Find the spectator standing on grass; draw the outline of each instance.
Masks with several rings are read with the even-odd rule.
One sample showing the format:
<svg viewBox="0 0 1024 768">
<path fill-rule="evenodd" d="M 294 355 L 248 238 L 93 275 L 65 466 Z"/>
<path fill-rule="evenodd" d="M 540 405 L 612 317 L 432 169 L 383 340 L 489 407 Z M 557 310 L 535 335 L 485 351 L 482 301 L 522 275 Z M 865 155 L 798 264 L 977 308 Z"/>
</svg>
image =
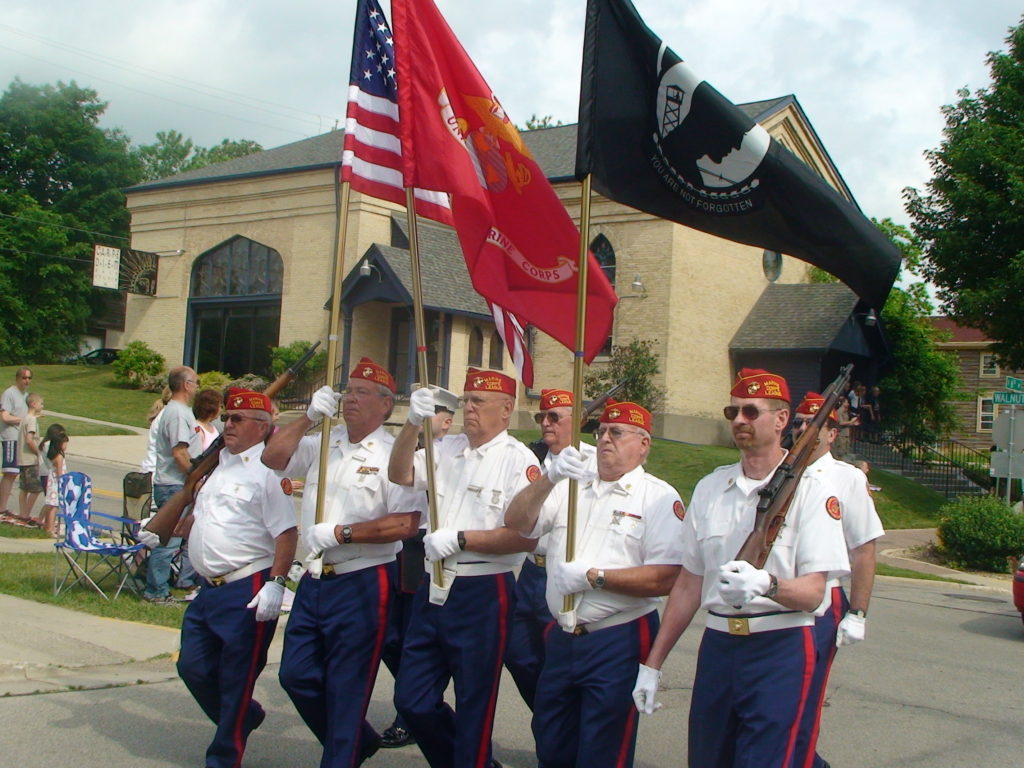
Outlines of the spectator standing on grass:
<svg viewBox="0 0 1024 768">
<path fill-rule="evenodd" d="M 2 476 L 0 476 L 0 514 L 9 514 L 8 503 L 16 479 L 20 473 L 17 452 L 18 428 L 22 419 L 27 413 L 26 393 L 32 378 L 32 372 L 27 367 L 17 368 L 15 375 L 15 383 L 6 389 L 0 397 L 0 445 L 2 445 Z"/>
<path fill-rule="evenodd" d="M 68 471 L 65 455 L 69 441 L 69 437 L 64 427 L 59 424 L 53 424 L 48 428 L 45 436 L 39 447 L 42 459 L 45 482 L 43 483 L 45 496 L 42 512 L 43 526 L 54 538 L 58 537 L 58 527 L 56 521 L 56 514 L 59 506 L 58 495 L 59 478 Z"/>
<path fill-rule="evenodd" d="M 43 398 L 37 393 L 31 393 L 27 397 L 28 412 L 19 425 L 18 452 L 19 456 L 20 482 L 19 512 L 22 520 L 39 525 L 39 521 L 30 515 L 37 498 L 43 489 L 40 480 L 40 465 L 38 417 L 42 414 Z"/>
<path fill-rule="evenodd" d="M 196 421 L 190 406 L 198 386 L 198 379 L 194 369 L 180 365 L 169 372 L 167 381 L 172 394 L 160 416 L 155 439 L 155 462 L 153 492 L 154 505 L 158 508 L 183 487 L 187 475 L 191 469 L 191 458 L 199 454 L 201 442 Z M 158 546 L 152 550 L 148 563 L 146 586 L 143 596 L 146 601 L 163 604 L 172 602 L 169 584 L 172 560 L 182 546 L 182 537 L 173 535 L 165 546 Z M 187 553 L 182 554 L 178 585 L 195 586 L 189 581 L 195 577 L 187 558 Z"/>
<path fill-rule="evenodd" d="M 207 389 L 201 391 L 196 395 L 193 403 L 192 410 L 198 426 L 201 440 L 201 451 L 205 451 L 220 434 L 213 422 L 220 415 L 222 400 L 221 393 L 214 389 Z"/>
<path fill-rule="evenodd" d="M 170 388 L 165 386 L 159 399 L 152 404 L 147 414 L 147 419 L 149 426 L 149 431 L 146 455 L 140 465 L 140 472 L 153 474 L 156 463 L 156 439 L 159 429 L 160 418 L 166 405 L 172 395 Z"/>
</svg>

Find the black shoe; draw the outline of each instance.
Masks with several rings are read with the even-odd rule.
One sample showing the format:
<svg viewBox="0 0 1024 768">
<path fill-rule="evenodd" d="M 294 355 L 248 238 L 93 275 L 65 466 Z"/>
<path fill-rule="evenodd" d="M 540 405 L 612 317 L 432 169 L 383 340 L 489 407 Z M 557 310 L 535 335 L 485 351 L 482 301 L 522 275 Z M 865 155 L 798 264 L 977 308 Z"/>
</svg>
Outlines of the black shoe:
<svg viewBox="0 0 1024 768">
<path fill-rule="evenodd" d="M 497 760 L 492 758 L 491 762 L 490 760 L 489 768 L 503 768 L 502 764 L 498 761 Z"/>
<path fill-rule="evenodd" d="M 362 744 L 360 753 L 356 765 L 359 766 L 374 755 L 380 749 L 382 740 L 380 736 L 375 735 L 372 739 L 365 740 Z"/>
<path fill-rule="evenodd" d="M 414 738 L 408 730 L 397 725 L 393 724 L 383 732 L 380 737 L 380 748 L 399 748 L 416 742 Z"/>
</svg>

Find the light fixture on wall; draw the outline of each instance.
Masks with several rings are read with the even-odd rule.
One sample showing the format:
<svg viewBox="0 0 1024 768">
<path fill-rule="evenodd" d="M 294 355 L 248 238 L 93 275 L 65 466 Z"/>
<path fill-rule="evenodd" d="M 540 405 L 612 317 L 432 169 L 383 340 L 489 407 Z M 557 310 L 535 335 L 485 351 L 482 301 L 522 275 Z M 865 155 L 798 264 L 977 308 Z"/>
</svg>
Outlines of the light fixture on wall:
<svg viewBox="0 0 1024 768">
<path fill-rule="evenodd" d="M 175 250 L 157 251 L 152 252 L 159 256 L 179 256 L 184 255 L 187 251 L 184 249 L 173 249 Z"/>
<path fill-rule="evenodd" d="M 382 276 L 379 268 L 375 265 L 371 264 L 367 258 L 364 258 L 359 267 L 359 273 L 360 277 L 369 277 L 373 271 L 377 272 L 379 282 L 382 282 Z"/>
<path fill-rule="evenodd" d="M 878 317 L 874 309 L 870 308 L 863 316 L 863 323 L 865 327 L 875 327 L 878 322 Z"/>
<path fill-rule="evenodd" d="M 641 275 L 637 273 L 630 285 L 631 289 L 634 293 L 617 296 L 620 299 L 630 299 L 635 298 L 642 299 L 646 299 L 649 294 L 642 280 Z"/>
</svg>

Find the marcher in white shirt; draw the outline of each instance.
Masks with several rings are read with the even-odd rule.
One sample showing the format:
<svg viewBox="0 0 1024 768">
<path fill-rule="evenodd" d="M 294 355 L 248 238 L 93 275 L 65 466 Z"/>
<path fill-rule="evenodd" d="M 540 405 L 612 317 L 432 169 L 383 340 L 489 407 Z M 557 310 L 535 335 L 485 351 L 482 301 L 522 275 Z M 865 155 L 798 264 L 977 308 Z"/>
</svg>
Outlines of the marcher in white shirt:
<svg viewBox="0 0 1024 768">
<path fill-rule="evenodd" d="M 285 576 L 293 559 L 297 540 L 295 511 L 288 486 L 259 461 L 271 427 L 269 398 L 260 393 L 238 390 L 228 396 L 224 442 L 217 467 L 203 483 L 195 499 L 188 542 L 193 566 L 203 581 L 203 587 L 184 614 L 178 672 L 195 699 L 218 728 L 204 758 L 207 768 L 234 768 L 240 764 L 247 737 L 265 718 L 264 710 L 252 697 L 255 683 L 266 662 L 267 650 L 273 638 L 285 588 Z"/>
<path fill-rule="evenodd" d="M 552 462 L 545 476 L 516 496 L 506 516 L 506 524 L 532 536 L 550 533 L 547 561 L 549 575 L 546 596 L 549 610 L 561 626 L 547 634 L 545 661 L 537 687 L 532 724 L 539 764 L 549 768 L 632 766 L 638 714 L 630 697 L 638 664 L 645 662 L 658 626 L 657 608 L 661 596 L 667 594 L 681 568 L 684 507 L 675 489 L 642 469 L 651 448 L 651 413 L 636 403 L 608 400 L 598 426 L 596 459 L 585 460 L 573 446 L 565 447 Z M 580 481 L 575 560 L 565 562 L 568 513 L 566 476 Z M 574 609 L 563 613 L 563 598 L 574 594 Z"/>
<path fill-rule="evenodd" d="M 865 639 L 866 617 L 874 580 L 876 540 L 885 533 L 872 500 L 866 475 L 859 468 L 834 458 L 831 451 L 839 432 L 838 416 L 834 410 L 825 422 L 806 472 L 826 478 L 836 490 L 842 509 L 842 527 L 851 562 L 851 586 L 849 600 L 838 579 L 830 579 L 826 586 L 826 598 L 815 624 L 815 639 L 818 656 L 809 696 L 809 705 L 805 710 L 796 747 L 795 768 L 828 768 L 828 763 L 815 753 L 830 669 L 838 646 L 851 645 Z M 816 392 L 808 392 L 797 409 L 794 419 L 794 431 L 801 432 L 824 405 L 824 397 Z"/>
<path fill-rule="evenodd" d="M 786 456 L 779 442 L 790 415 L 789 389 L 783 377 L 758 369 L 742 369 L 730 393 L 732 402 L 723 409 L 742 459 L 738 464 L 719 468 L 698 483 L 683 523 L 683 568 L 672 589 L 660 629 L 646 664 L 640 666 L 634 696 L 638 709 L 653 714 L 660 670 L 668 654 L 701 606 L 708 612 L 692 693 L 688 733 L 690 766 L 791 766 L 800 717 L 807 702 L 807 683 L 814 664 L 813 625 L 829 578 L 846 575 L 849 566 L 841 524 L 841 508 L 834 490 L 819 475 L 805 473 L 797 486 L 786 520 L 762 568 L 734 558 L 753 528 L 759 493 Z"/>
<path fill-rule="evenodd" d="M 306 414 L 274 432 L 262 457 L 264 464 L 278 471 L 284 483 L 291 477 L 305 477 L 301 515 L 308 569 L 298 587 L 287 626 L 279 678 L 300 715 L 324 747 L 321 766 L 356 766 L 378 750 L 380 738 L 365 719 L 386 633 L 394 563 L 402 539 L 415 534 L 426 499 L 387 480 L 387 467 L 394 440 L 382 426 L 394 407 L 395 380 L 387 370 L 365 357 L 355 365 L 342 395 L 325 386 L 315 393 Z M 321 480 L 319 475 L 320 435 L 303 437 L 318 420 L 335 415 L 340 400 L 345 425 L 331 429 L 326 480 L 323 484 L 324 522 L 315 522 L 316 499 Z"/>
</svg>

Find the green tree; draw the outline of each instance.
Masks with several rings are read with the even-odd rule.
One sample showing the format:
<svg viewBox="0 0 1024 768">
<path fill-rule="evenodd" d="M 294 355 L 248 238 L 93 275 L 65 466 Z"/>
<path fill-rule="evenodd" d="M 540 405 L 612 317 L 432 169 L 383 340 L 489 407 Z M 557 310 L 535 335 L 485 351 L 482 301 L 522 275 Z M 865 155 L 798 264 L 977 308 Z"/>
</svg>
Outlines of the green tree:
<svg viewBox="0 0 1024 768">
<path fill-rule="evenodd" d="M 76 83 L 36 86 L 14 80 L 0 98 L 0 208 L 4 222 L 0 229 L 0 298 L 6 310 L 0 316 L 0 362 L 8 364 L 53 361 L 76 351 L 90 311 L 90 271 L 93 242 L 116 245 L 127 242 L 128 220 L 122 189 L 140 180 L 141 166 L 128 151 L 128 139 L 120 130 L 105 130 L 97 126 L 106 106 L 92 89 L 79 88 Z"/>
<path fill-rule="evenodd" d="M 220 143 L 209 148 L 198 148 L 196 154 L 190 162 L 188 168 L 189 170 L 245 156 L 263 151 L 263 147 L 257 142 L 250 140 L 235 140 L 223 139 Z"/>
<path fill-rule="evenodd" d="M 584 388 L 586 396 L 592 398 L 597 397 L 622 380 L 626 380 L 626 386 L 615 396 L 615 400 L 636 402 L 654 413 L 662 409 L 666 392 L 664 388 L 656 385 L 653 380 L 660 370 L 659 354 L 654 350 L 652 341 L 633 338 L 628 345 L 614 345 L 608 365 L 585 375 Z"/>
<path fill-rule="evenodd" d="M 223 139 L 218 145 L 208 148 L 198 146 L 175 130 L 157 132 L 156 142 L 138 147 L 135 152 L 142 165 L 144 180 L 150 181 L 262 151 L 262 146 L 255 141 Z"/>
<path fill-rule="evenodd" d="M 552 115 L 539 116 L 533 113 L 527 120 L 524 127 L 517 126 L 517 130 L 521 131 L 526 130 L 534 130 L 544 128 L 555 127 L 563 125 L 562 120 L 555 120 Z"/>
<path fill-rule="evenodd" d="M 972 94 L 965 89 L 958 91 L 959 102 L 942 108 L 946 122 L 940 147 L 927 153 L 933 176 L 924 193 L 910 187 L 904 191 L 914 230 L 925 246 L 924 274 L 937 288 L 945 309 L 961 324 L 980 329 L 995 341 L 993 349 L 1008 367 L 1024 368 L 1024 234 L 1024 28 L 1024 23 L 1010 30 L 1006 52 L 991 52 L 987 58 L 993 82 Z"/>
</svg>

